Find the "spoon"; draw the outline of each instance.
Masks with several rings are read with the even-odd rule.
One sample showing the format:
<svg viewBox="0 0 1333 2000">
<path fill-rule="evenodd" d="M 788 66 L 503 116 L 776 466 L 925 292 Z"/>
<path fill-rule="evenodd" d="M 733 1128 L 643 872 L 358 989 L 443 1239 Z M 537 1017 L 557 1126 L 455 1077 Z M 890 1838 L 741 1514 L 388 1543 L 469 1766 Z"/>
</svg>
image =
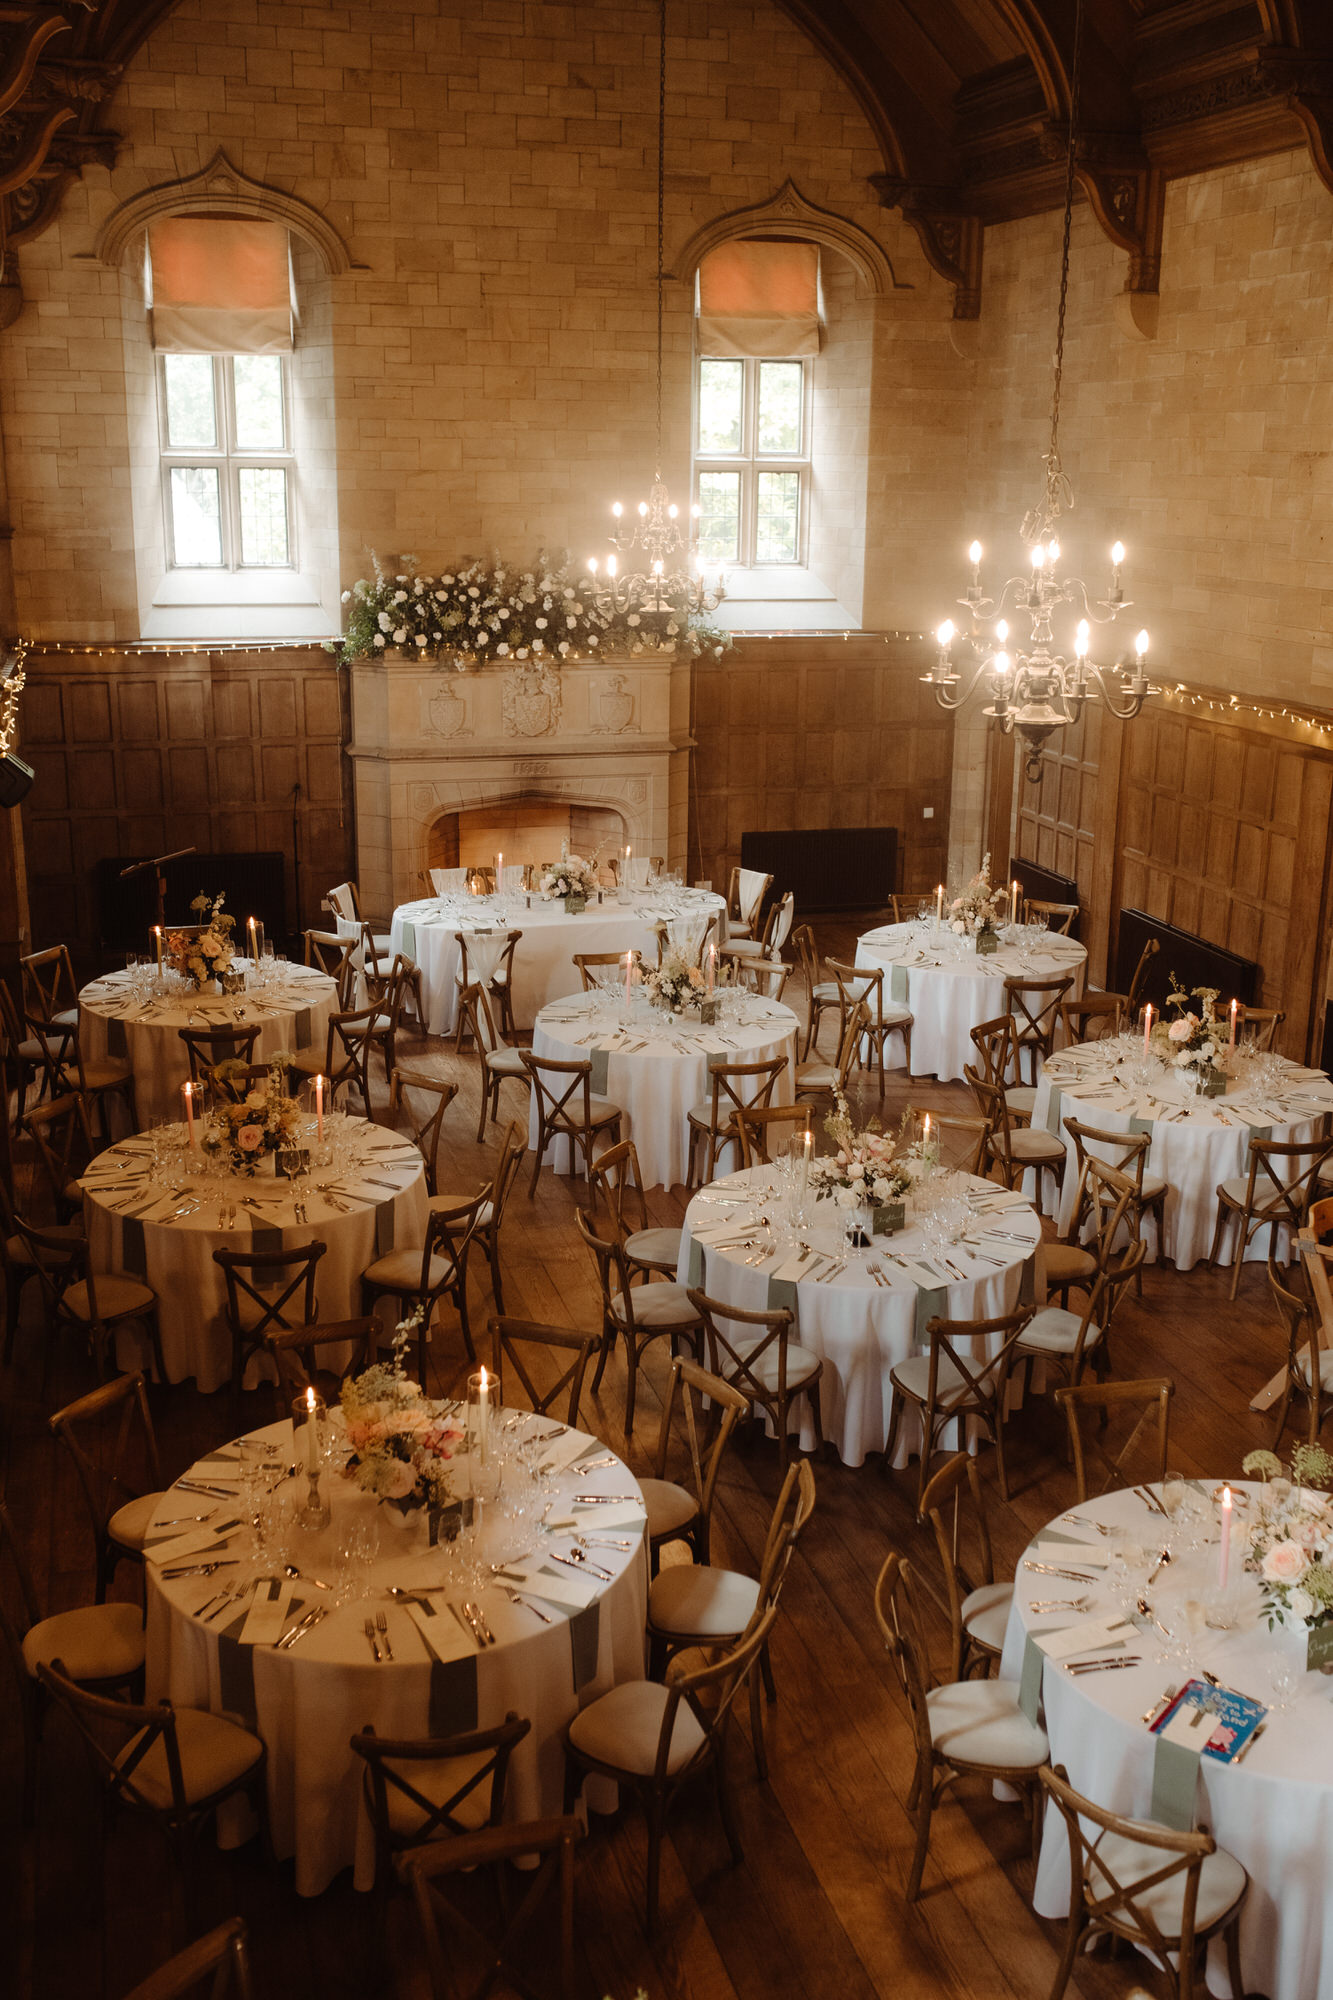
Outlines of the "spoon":
<svg viewBox="0 0 1333 2000">
<path fill-rule="evenodd" d="M 1143 1596 L 1139 1596 L 1136 1601 L 1136 1608 L 1140 1615 L 1149 1619 L 1162 1636 L 1169 1641 L 1171 1636 L 1166 1629 L 1156 1617 L 1147 1601 Z"/>
<path fill-rule="evenodd" d="M 331 1590 L 331 1585 L 304 1572 L 295 1565 L 289 1563 L 282 1566 L 284 1574 L 289 1578 L 297 1580 L 304 1580 L 320 1590 Z"/>
</svg>

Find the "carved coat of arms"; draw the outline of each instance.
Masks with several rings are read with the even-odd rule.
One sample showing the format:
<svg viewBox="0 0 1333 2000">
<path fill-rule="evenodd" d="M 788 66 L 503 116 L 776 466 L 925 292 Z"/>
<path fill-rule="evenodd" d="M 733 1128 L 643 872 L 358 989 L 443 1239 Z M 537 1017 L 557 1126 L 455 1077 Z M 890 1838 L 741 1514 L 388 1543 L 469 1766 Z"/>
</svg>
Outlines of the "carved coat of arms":
<svg viewBox="0 0 1333 2000">
<path fill-rule="evenodd" d="M 599 692 L 596 717 L 591 723 L 591 733 L 622 734 L 632 723 L 634 711 L 634 698 L 623 675 L 615 674 L 610 677 L 605 687 Z"/>
<path fill-rule="evenodd" d="M 505 734 L 526 737 L 536 737 L 553 732 L 560 724 L 561 684 L 558 671 L 549 663 L 535 663 L 527 666 L 515 666 L 505 677 L 502 692 L 502 721 Z"/>
<path fill-rule="evenodd" d="M 467 718 L 467 704 L 455 692 L 451 685 L 447 683 L 431 696 L 428 705 L 428 714 L 431 726 L 440 736 L 451 737 L 465 733 Z"/>
</svg>

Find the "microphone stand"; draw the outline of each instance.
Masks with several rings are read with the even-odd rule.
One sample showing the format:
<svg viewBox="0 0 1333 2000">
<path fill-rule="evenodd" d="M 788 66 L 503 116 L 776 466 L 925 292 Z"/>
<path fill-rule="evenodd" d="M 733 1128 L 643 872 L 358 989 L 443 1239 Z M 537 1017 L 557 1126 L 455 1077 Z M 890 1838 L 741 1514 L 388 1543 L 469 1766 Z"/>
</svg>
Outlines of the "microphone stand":
<svg viewBox="0 0 1333 2000">
<path fill-rule="evenodd" d="M 198 852 L 194 845 L 128 866 L 120 871 L 120 879 L 125 879 L 149 869 L 156 870 L 157 923 L 165 929 L 165 906 L 166 880 L 162 865 L 171 860 Z"/>
</svg>

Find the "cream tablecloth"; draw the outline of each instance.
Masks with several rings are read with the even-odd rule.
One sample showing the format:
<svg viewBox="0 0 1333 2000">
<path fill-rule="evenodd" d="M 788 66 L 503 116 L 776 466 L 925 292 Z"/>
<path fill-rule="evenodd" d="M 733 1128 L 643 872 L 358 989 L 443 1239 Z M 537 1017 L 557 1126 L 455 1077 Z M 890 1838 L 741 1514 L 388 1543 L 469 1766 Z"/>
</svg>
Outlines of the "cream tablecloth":
<svg viewBox="0 0 1333 2000">
<path fill-rule="evenodd" d="M 392 949 L 412 957 L 421 969 L 429 1033 L 452 1034 L 456 1025 L 458 933 L 523 931 L 513 958 L 515 1024 L 520 1028 L 531 1028 L 541 1007 L 569 992 L 578 980 L 572 964 L 573 954 L 639 951 L 651 965 L 657 962 L 656 924 L 665 921 L 683 934 L 692 927 L 701 933 L 709 915 L 724 909 L 724 899 L 712 893 L 685 890 L 662 896 L 637 895 L 632 902 L 592 902 L 582 914 L 567 916 L 560 902 L 546 902 L 534 894 L 528 906 L 522 894 L 505 898 L 503 921 L 495 898 L 466 899 L 454 904 L 431 899 L 402 905 L 394 911 L 391 930 Z M 469 944 L 470 963 L 477 956 Z"/>
<path fill-rule="evenodd" d="M 700 1241 L 698 1231 L 744 1235 L 746 1222 L 764 1213 L 777 1224 L 782 1200 L 773 1169 L 758 1167 L 715 1183 L 691 1202 L 685 1220 L 679 1277 L 723 1302 L 751 1310 L 791 1304 L 796 1313 L 795 1339 L 825 1359 L 820 1388 L 823 1430 L 847 1465 L 861 1465 L 867 1453 L 885 1449 L 891 1413 L 890 1368 L 929 1346 L 924 1328 L 931 1317 L 990 1318 L 1012 1311 L 1022 1300 L 1044 1301 L 1045 1285 L 1039 1254 L 1041 1223 L 1030 1205 L 983 1180 L 970 1182 L 978 1197 L 992 1204 L 969 1225 L 967 1243 L 951 1245 L 948 1255 L 963 1275 L 955 1280 L 930 1257 L 909 1205 L 905 1231 L 875 1240 L 872 1250 L 846 1252 L 840 1211 L 829 1201 L 807 1201 L 808 1225 L 799 1238 L 832 1261 L 849 1258 L 842 1274 L 826 1282 L 818 1274 L 789 1285 L 775 1277 L 790 1261 L 782 1251 L 754 1265 L 745 1261 L 756 1253 L 743 1245 L 714 1248 Z M 919 1428 L 904 1422 L 899 1435 L 899 1464 L 919 1447 Z M 815 1435 L 806 1404 L 799 1403 L 801 1447 L 813 1449 Z M 917 1261 L 939 1281 L 929 1287 L 895 1261 Z M 887 1282 L 877 1286 L 867 1267 L 878 1263 Z M 757 1248 L 774 1240 L 754 1231 Z"/>
<path fill-rule="evenodd" d="M 1137 1038 L 1127 1037 L 1056 1052 L 1040 1079 L 1032 1124 L 1056 1133 L 1067 1116 L 1102 1130 L 1153 1133 L 1146 1172 L 1167 1180 L 1164 1244 L 1158 1246 L 1151 1222 L 1144 1232 L 1152 1254 L 1165 1254 L 1180 1270 L 1188 1270 L 1209 1254 L 1217 1213 L 1216 1188 L 1223 1180 L 1246 1177 L 1251 1138 L 1298 1142 L 1312 1137 L 1333 1105 L 1333 1087 L 1326 1075 L 1280 1059 L 1282 1080 L 1275 1097 L 1256 1093 L 1242 1061 L 1224 1099 L 1200 1099 L 1186 1092 L 1177 1072 L 1156 1063 L 1146 1086 L 1135 1081 L 1141 1062 Z M 1076 1193 L 1075 1148 L 1070 1139 L 1059 1212 L 1059 1228 L 1067 1227 Z M 1267 1258 L 1271 1232 L 1266 1227 L 1253 1237 L 1245 1253 L 1250 1260 Z M 1222 1261 L 1234 1258 L 1235 1224 L 1222 1239 Z M 1094 1142 L 1092 1152 L 1114 1158 L 1114 1148 Z M 1285 1257 L 1288 1231 L 1279 1230 L 1278 1254 Z"/>
<path fill-rule="evenodd" d="M 151 1176 L 151 1148 L 147 1139 L 124 1140 L 95 1158 L 83 1180 L 85 1224 L 95 1271 L 121 1268 L 142 1276 L 157 1294 L 160 1337 L 169 1380 L 194 1378 L 200 1391 L 213 1391 L 230 1380 L 231 1340 L 225 1314 L 225 1279 L 213 1259 L 214 1249 L 290 1249 L 320 1239 L 328 1247 L 317 1268 L 318 1316 L 327 1322 L 360 1315 L 360 1276 L 370 1262 L 396 1247 L 424 1243 L 427 1207 L 423 1161 L 415 1146 L 364 1120 L 346 1121 L 355 1137 L 349 1165 L 336 1175 L 332 1169 L 312 1171 L 309 1183 L 330 1183 L 326 1193 L 309 1184 L 299 1198 L 282 1178 L 180 1174 L 165 1187 Z M 126 1326 L 117 1338 L 121 1366 L 149 1365 L 149 1346 L 137 1326 Z M 235 1226 L 223 1228 L 220 1218 L 225 1207 L 235 1208 Z M 257 1381 L 261 1362 L 251 1361 L 246 1383 Z M 297 1221 L 294 1202 L 304 1203 L 307 1220 Z M 199 1204 L 191 1213 L 177 1214 L 193 1200 Z"/>
<path fill-rule="evenodd" d="M 509 1764 L 505 1813 L 516 1821 L 559 1815 L 563 1781 L 562 1729 L 575 1713 L 619 1682 L 643 1678 L 647 1583 L 646 1524 L 637 1481 L 618 1461 L 579 1480 L 567 1469 L 556 1478 L 551 1518 L 575 1519 L 581 1532 L 629 1539 L 630 1549 L 600 1548 L 592 1553 L 612 1580 L 586 1579 L 587 1605 L 542 1597 L 540 1576 L 525 1587 L 552 1620 L 548 1625 L 489 1583 L 478 1600 L 497 1643 L 481 1651 L 446 1614 L 439 1642 L 445 1661 L 433 1656 L 404 1605 L 386 1595 L 387 1584 L 430 1590 L 446 1572 L 417 1515 L 401 1528 L 376 1503 L 340 1477 L 330 1479 L 333 1525 L 302 1547 L 297 1565 L 328 1582 L 337 1579 L 334 1551 L 349 1519 L 359 1517 L 379 1524 L 379 1551 L 366 1597 L 334 1610 L 291 1650 L 237 1643 L 249 1599 L 236 1614 L 207 1625 L 194 1615 L 227 1577 L 247 1574 L 240 1565 L 208 1576 L 164 1580 L 152 1562 L 147 1565 L 148 1697 L 227 1713 L 258 1732 L 267 1746 L 270 1829 L 277 1856 L 294 1859 L 297 1893 L 316 1896 L 348 1865 L 363 1890 L 373 1881 L 373 1841 L 362 1798 L 362 1763 L 349 1749 L 349 1737 L 371 1724 L 383 1736 L 414 1738 L 492 1726 L 513 1710 L 533 1723 Z M 518 1568 L 540 1568 L 555 1590 L 586 1582 L 550 1559 L 553 1551 L 568 1556 L 573 1537 L 563 1532 L 544 1536 L 536 1554 Z M 383 1609 L 395 1661 L 376 1665 L 363 1633 L 364 1618 Z M 233 1448 L 192 1468 L 193 1478 L 229 1486 L 239 1471 Z M 510 1559 L 512 1535 L 498 1521 L 483 1530 L 482 1558 Z M 204 1510 L 209 1500 L 172 1490 L 157 1511 L 163 1519 Z M 287 1623 L 326 1600 L 316 1588 L 297 1582 Z M 631 1495 L 624 1507 L 579 1505 L 588 1492 Z M 291 1449 L 291 1426 L 284 1421 L 259 1434 L 280 1444 L 279 1460 Z M 579 1456 L 607 1454 L 594 1438 L 562 1440 Z M 224 1840 L 241 1837 L 237 1815 L 226 1815 L 220 1828 Z M 244 1555 L 243 1534 L 228 1549 Z M 592 1802 L 609 1809 L 615 1794 Z"/>
<path fill-rule="evenodd" d="M 674 1022 L 639 999 L 632 1010 L 632 1026 L 622 1033 L 601 1013 L 595 996 L 579 994 L 554 1003 L 538 1016 L 532 1039 L 535 1054 L 561 1060 L 593 1059 L 593 1093 L 610 1097 L 623 1111 L 622 1137 L 634 1140 L 644 1186 L 684 1184 L 688 1168 L 689 1110 L 711 1098 L 710 1068 L 715 1064 L 750 1063 L 786 1057 L 787 1066 L 777 1080 L 770 1102 L 791 1104 L 800 1022 L 789 1008 L 757 998 L 746 1003 L 740 1019 L 731 1025 L 702 1028 L 696 1018 Z M 548 1152 L 548 1162 L 559 1172 L 572 1172 L 568 1142 L 560 1140 Z M 536 1147 L 538 1129 L 536 1092 L 532 1095 L 529 1143 Z M 718 1164 L 724 1168 L 735 1165 L 729 1147 Z"/>
<path fill-rule="evenodd" d="M 970 1038 L 973 1026 L 1007 1012 L 1004 979 L 1022 974 L 1039 983 L 1073 972 L 1072 995 L 1079 990 L 1087 950 L 1075 940 L 1046 935 L 1031 952 L 1006 943 L 992 955 L 978 956 L 970 939 L 949 941 L 951 935 L 910 923 L 885 926 L 862 935 L 857 942 L 855 964 L 886 968 L 885 997 L 910 1006 L 914 1017 L 912 1036 L 912 1075 L 935 1075 L 942 1081 L 962 1078 L 964 1065 L 977 1063 L 977 1052 Z M 900 1037 L 893 1037 L 885 1064 L 903 1061 Z"/>
<path fill-rule="evenodd" d="M 141 1128 L 145 1129 L 158 1119 L 177 1119 L 182 1115 L 181 1087 L 189 1076 L 188 1052 L 179 1038 L 179 1029 L 260 1025 L 253 1059 L 260 1062 L 279 1052 L 326 1047 L 328 1015 L 337 1007 L 335 982 L 312 967 L 291 966 L 266 989 L 235 995 L 182 995 L 142 1006 L 134 1000 L 125 972 L 113 973 L 84 987 L 80 994 L 80 1041 L 85 1060 L 128 1059 L 134 1074 L 137 1111 Z"/>
<path fill-rule="evenodd" d="M 1195 1817 L 1244 1865 L 1251 1879 L 1240 1930 L 1241 1963 L 1247 1989 L 1277 2000 L 1313 2000 L 1333 1991 L 1333 1902 L 1329 1898 L 1328 1857 L 1333 1848 L 1333 1716 L 1328 1679 L 1306 1674 L 1293 1706 L 1270 1714 L 1265 1734 L 1235 1766 L 1202 1757 Z M 1111 1811 L 1143 1818 L 1151 1814 L 1155 1739 L 1141 1719 L 1164 1690 L 1188 1677 L 1179 1664 L 1158 1664 L 1152 1634 L 1132 1647 L 1144 1660 L 1139 1667 L 1077 1677 L 1047 1659 L 1042 1670 L 1042 1691 L 1052 1762 L 1065 1765 L 1073 1786 Z M 1266 1665 L 1279 1648 L 1302 1657 L 1304 1644 L 1294 1635 L 1272 1635 L 1259 1619 L 1257 1590 L 1241 1627 L 1228 1633 L 1206 1631 L 1190 1662 L 1262 1702 L 1270 1699 Z M 1072 1623 L 1068 1615 L 1034 1617 L 1030 1601 L 1052 1595 L 1052 1579 L 1020 1568 L 1000 1671 L 1003 1680 L 1021 1681 L 1026 1632 Z M 1063 1820 L 1052 1810 L 1047 1817 L 1034 1894 L 1035 1909 L 1046 1918 L 1063 1918 L 1068 1908 L 1068 1842 Z M 1121 1490 L 1087 1504 L 1078 1511 L 1131 1530 L 1150 1546 L 1163 1525 L 1131 1492 Z M 1056 1594 L 1087 1594 L 1089 1618 L 1117 1609 L 1105 1586 L 1057 1585 Z M 1228 1995 L 1224 1960 L 1216 1947 L 1209 1968 L 1209 1989 Z M 1060 1535 L 1096 1543 L 1100 1538 L 1062 1518 L 1053 1525 Z M 1149 1594 L 1153 1599 L 1168 1593 L 1167 1572 Z"/>
</svg>

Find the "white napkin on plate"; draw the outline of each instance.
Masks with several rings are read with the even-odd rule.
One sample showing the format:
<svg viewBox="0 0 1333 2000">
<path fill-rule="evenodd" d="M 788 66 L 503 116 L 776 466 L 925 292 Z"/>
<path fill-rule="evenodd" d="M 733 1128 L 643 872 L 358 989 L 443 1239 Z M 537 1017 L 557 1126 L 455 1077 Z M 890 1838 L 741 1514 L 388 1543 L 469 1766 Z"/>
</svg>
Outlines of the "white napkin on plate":
<svg viewBox="0 0 1333 2000">
<path fill-rule="evenodd" d="M 271 1645 L 283 1634 L 288 1622 L 288 1612 L 295 1588 L 290 1581 L 267 1579 L 256 1583 L 250 1609 L 237 1641 L 244 1645 Z"/>
<path fill-rule="evenodd" d="M 1138 1635 L 1128 1620 L 1114 1616 L 1095 1616 L 1079 1620 L 1074 1625 L 1033 1634 L 1035 1642 L 1048 1657 L 1058 1661 L 1081 1654 L 1123 1646 Z"/>
<path fill-rule="evenodd" d="M 463 1629 L 442 1592 L 425 1593 L 422 1601 L 407 1601 L 405 1607 L 421 1635 L 429 1651 L 443 1664 L 475 1654 L 477 1649 L 473 1636 Z"/>
</svg>

